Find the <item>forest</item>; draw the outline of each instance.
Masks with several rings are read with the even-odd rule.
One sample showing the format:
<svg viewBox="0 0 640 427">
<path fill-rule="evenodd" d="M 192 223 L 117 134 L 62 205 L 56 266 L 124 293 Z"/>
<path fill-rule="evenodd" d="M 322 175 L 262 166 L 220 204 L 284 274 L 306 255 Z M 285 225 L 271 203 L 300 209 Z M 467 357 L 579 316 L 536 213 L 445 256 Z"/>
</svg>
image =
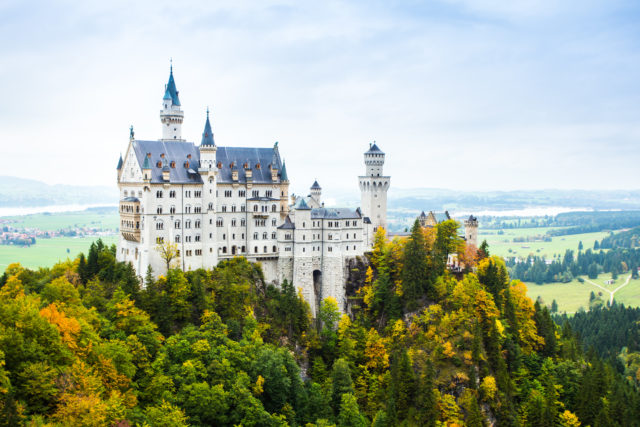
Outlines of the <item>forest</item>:
<svg viewBox="0 0 640 427">
<path fill-rule="evenodd" d="M 601 250 L 596 252 L 589 249 L 585 251 L 578 251 L 577 255 L 571 250 L 567 250 L 562 258 L 553 259 L 548 265 L 544 258 L 537 256 L 530 256 L 523 260 L 517 261 L 513 258 L 507 261 L 511 276 L 515 279 L 538 284 L 560 282 L 569 282 L 581 275 L 585 275 L 594 280 L 601 273 L 610 273 L 613 279 L 617 279 L 618 275 L 624 273 L 630 273 L 634 279 L 638 277 L 638 266 L 640 266 L 640 248 L 634 249 L 626 249 L 616 248 L 606 251 Z"/>
<path fill-rule="evenodd" d="M 115 248 L 96 242 L 87 253 L 49 268 L 30 270 L 12 263 L 0 279 L 0 425 L 175 426 L 233 425 L 256 426 L 483 426 L 495 423 L 501 426 L 640 426 L 640 399 L 637 376 L 631 376 L 593 352 L 586 352 L 567 321 L 559 328 L 547 308 L 528 299 L 524 283 L 510 279 L 506 265 L 483 245 L 481 250 L 466 246 L 457 236 L 458 223 L 448 220 L 434 228 L 422 228 L 416 222 L 409 238 L 388 240 L 383 229 L 377 231 L 372 252 L 362 261 L 363 271 L 352 271 L 356 285 L 349 292 L 350 309 L 343 315 L 336 301 L 328 297 L 322 303 L 316 320 L 311 318 L 309 307 L 293 284 L 266 285 L 259 265 L 240 257 L 224 261 L 212 270 L 183 271 L 172 268 L 156 278 L 149 270 L 143 288 L 131 266 L 115 261 Z M 447 255 L 455 252 L 466 264 L 468 272 L 454 275 L 446 269 Z"/>
</svg>

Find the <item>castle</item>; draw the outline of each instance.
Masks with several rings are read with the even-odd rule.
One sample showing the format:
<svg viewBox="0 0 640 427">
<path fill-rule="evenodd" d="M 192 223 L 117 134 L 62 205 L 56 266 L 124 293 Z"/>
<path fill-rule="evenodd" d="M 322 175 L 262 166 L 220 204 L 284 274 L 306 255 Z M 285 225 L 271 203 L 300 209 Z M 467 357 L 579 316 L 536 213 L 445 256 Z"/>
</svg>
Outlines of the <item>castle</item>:
<svg viewBox="0 0 640 427">
<path fill-rule="evenodd" d="M 387 194 L 391 179 L 382 172 L 386 156 L 374 142 L 364 154 L 365 174 L 358 177 L 361 194 L 361 207 L 357 209 L 323 207 L 321 186 L 314 182 L 307 197 L 289 196 L 289 178 L 277 142 L 272 147 L 230 147 L 216 145 L 208 108 L 200 144 L 186 141 L 182 134 L 183 113 L 171 66 L 160 113 L 163 137 L 158 140 L 136 140 L 132 127 L 125 155 L 118 160 L 117 175 L 120 197 L 120 231 L 117 260 L 131 263 L 141 278 L 150 266 L 156 275 L 166 273 L 167 263 L 185 270 L 215 267 L 220 260 L 242 255 L 252 262 L 260 262 L 267 282 L 280 283 L 285 280 L 294 283 L 309 303 L 314 316 L 321 300 L 330 296 L 336 299 L 341 310 L 345 310 L 345 282 L 351 261 L 371 248 L 375 229 L 387 226 Z M 162 256 L 163 251 L 174 256 Z"/>
<path fill-rule="evenodd" d="M 220 260 L 242 255 L 252 262 L 261 262 L 266 281 L 280 283 L 286 279 L 301 289 L 314 314 L 319 302 L 329 296 L 334 297 L 342 310 L 345 304 L 344 285 L 350 260 L 360 256 L 371 247 L 376 227 L 386 227 L 386 195 L 391 179 L 383 174 L 385 154 L 373 143 L 364 155 L 365 174 L 359 177 L 362 209 L 323 207 L 321 186 L 314 182 L 307 197 L 290 197 L 288 174 L 277 143 L 270 147 L 230 147 L 216 145 L 208 109 L 200 144 L 186 141 L 181 133 L 184 117 L 172 68 L 159 111 L 163 137 L 158 140 L 136 140 L 132 127 L 125 156 L 120 158 L 117 169 L 119 191 L 120 231 L 117 259 L 132 263 L 139 276 L 143 276 L 150 265 L 155 275 L 165 273 L 167 260 L 161 253 L 169 242 L 175 249 L 175 259 L 170 263 L 184 270 L 215 267 Z"/>
</svg>

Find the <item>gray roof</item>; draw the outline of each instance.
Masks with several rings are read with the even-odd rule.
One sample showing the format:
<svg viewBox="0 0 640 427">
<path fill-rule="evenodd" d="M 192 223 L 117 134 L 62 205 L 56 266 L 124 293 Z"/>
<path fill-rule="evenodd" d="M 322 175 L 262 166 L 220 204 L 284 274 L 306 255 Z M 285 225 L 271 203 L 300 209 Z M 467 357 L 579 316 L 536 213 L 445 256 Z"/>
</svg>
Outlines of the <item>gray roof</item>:
<svg viewBox="0 0 640 427">
<path fill-rule="evenodd" d="M 205 125 L 202 137 L 201 144 L 201 145 L 210 146 L 214 146 L 215 144 L 212 130 L 209 117 L 209 110 L 207 107 L 207 113 Z"/>
<path fill-rule="evenodd" d="M 133 197 L 131 196 L 129 197 L 125 197 L 123 200 L 123 201 L 128 202 L 139 202 L 139 199 L 137 197 Z"/>
<path fill-rule="evenodd" d="M 321 190 L 321 188 L 316 179 L 311 187 L 312 190 L 319 189 L 317 190 Z"/>
<path fill-rule="evenodd" d="M 367 153 L 380 153 L 385 154 L 379 149 L 374 140 L 374 143 L 370 145 L 370 147 Z"/>
<path fill-rule="evenodd" d="M 275 161 L 274 169 L 282 170 L 280 156 L 276 147 L 268 148 L 240 147 L 218 147 L 216 154 L 217 160 L 221 164 L 221 169 L 219 169 L 218 182 L 225 183 L 233 183 L 232 176 L 232 164 L 238 168 L 238 182 L 242 183 L 246 183 L 246 175 L 243 167 L 246 162 L 252 170 L 252 183 L 272 183 L 270 167 Z"/>
<path fill-rule="evenodd" d="M 304 199 L 305 198 L 299 197 L 295 205 L 295 209 L 298 210 L 311 210 L 311 208 L 309 207 Z"/>
<path fill-rule="evenodd" d="M 117 170 L 120 170 L 122 167 L 123 166 L 123 162 L 122 155 L 120 155 L 119 160 L 117 166 Z"/>
<path fill-rule="evenodd" d="M 134 140 L 133 146 L 138 162 L 144 169 L 147 165 L 151 170 L 151 183 L 163 183 L 162 176 L 163 167 L 175 162 L 175 167 L 170 167 L 170 183 L 202 183 L 202 179 L 196 171 L 199 166 L 200 152 L 193 142 L 171 141 L 164 140 L 154 141 Z M 238 170 L 238 182 L 246 183 L 246 176 L 243 166 L 245 162 L 252 168 L 252 183 L 272 183 L 270 168 L 271 163 L 274 159 L 277 163 L 274 167 L 280 171 L 281 165 L 280 155 L 275 148 L 218 147 L 216 154 L 217 161 L 220 165 L 218 183 L 233 183 L 232 176 L 232 167 Z M 146 153 L 151 153 L 151 158 L 145 162 Z M 162 161 L 162 166 L 157 168 L 158 161 Z M 161 157 L 161 153 L 165 155 L 164 161 Z M 188 159 L 187 155 L 191 155 L 191 159 Z M 185 165 L 189 160 L 189 167 Z"/>
<path fill-rule="evenodd" d="M 450 220 L 451 218 L 447 210 L 444 212 L 434 212 L 434 215 L 438 224 L 445 221 Z"/>
<path fill-rule="evenodd" d="M 315 208 L 311 210 L 311 219 L 361 219 L 360 211 L 347 208 Z"/>
<path fill-rule="evenodd" d="M 203 183 L 199 174 L 192 172 L 199 167 L 199 150 L 194 144 L 189 142 L 169 141 L 151 141 L 135 140 L 132 144 L 139 164 L 145 166 L 145 158 L 147 153 L 151 153 L 150 164 L 152 183 L 164 183 L 162 176 L 163 167 L 157 167 L 158 162 L 162 161 L 164 166 L 175 160 L 175 167 L 169 168 L 170 172 L 170 183 Z M 160 154 L 166 155 L 163 162 Z M 189 161 L 189 168 L 186 167 L 186 161 Z M 188 159 L 187 155 L 191 155 L 191 159 Z"/>
<path fill-rule="evenodd" d="M 294 224 L 291 220 L 289 216 L 290 215 L 287 215 L 284 222 L 281 226 L 277 227 L 279 229 L 295 229 L 295 225 Z"/>
<path fill-rule="evenodd" d="M 167 84 L 165 88 L 165 94 L 163 99 L 171 98 L 173 105 L 179 106 L 181 105 L 178 96 L 179 92 L 177 90 L 172 70 L 172 65 L 170 68 L 170 76 Z"/>
</svg>

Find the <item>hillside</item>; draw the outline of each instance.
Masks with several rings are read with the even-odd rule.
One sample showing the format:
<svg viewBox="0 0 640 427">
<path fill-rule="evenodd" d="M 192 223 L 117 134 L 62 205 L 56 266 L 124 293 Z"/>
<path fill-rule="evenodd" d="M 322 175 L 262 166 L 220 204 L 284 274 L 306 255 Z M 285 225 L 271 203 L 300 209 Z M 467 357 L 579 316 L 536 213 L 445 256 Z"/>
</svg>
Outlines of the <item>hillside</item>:
<svg viewBox="0 0 640 427">
<path fill-rule="evenodd" d="M 118 191 L 116 186 L 91 186 L 69 185 L 50 185 L 40 181 L 7 176 L 0 176 L 0 207 L 29 207 L 59 205 L 81 205 L 96 204 L 115 205 L 118 200 Z"/>
<path fill-rule="evenodd" d="M 369 258 L 352 270 L 349 292 L 352 315 L 340 315 L 335 299 L 324 299 L 317 320 L 311 320 L 309 307 L 293 285 L 285 282 L 279 289 L 265 283 L 259 266 L 239 257 L 219 264 L 215 269 L 184 272 L 174 268 L 155 280 L 148 274 L 143 290 L 130 265 L 115 262 L 115 250 L 98 243 L 84 256 L 49 269 L 29 270 L 13 264 L 0 279 L 0 425 L 138 425 L 161 426 L 237 425 L 286 426 L 488 425 L 577 426 L 638 425 L 640 404 L 637 380 L 623 375 L 593 354 L 585 355 L 569 327 L 556 327 L 547 309 L 527 298 L 524 284 L 510 281 L 504 262 L 483 252 L 471 253 L 459 245 L 453 222 L 445 222 L 432 231 L 415 227 L 409 240 L 389 242 L 381 230 Z M 453 276 L 444 269 L 449 251 L 463 251 L 469 263 L 478 263 L 477 273 Z"/>
</svg>

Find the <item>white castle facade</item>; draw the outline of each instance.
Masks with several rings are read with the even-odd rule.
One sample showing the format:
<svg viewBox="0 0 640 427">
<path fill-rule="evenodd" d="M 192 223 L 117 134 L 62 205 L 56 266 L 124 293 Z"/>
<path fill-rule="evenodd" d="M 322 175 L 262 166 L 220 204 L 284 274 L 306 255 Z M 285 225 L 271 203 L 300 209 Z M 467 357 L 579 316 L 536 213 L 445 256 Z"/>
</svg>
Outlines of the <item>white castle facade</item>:
<svg viewBox="0 0 640 427">
<path fill-rule="evenodd" d="M 270 147 L 226 147 L 215 144 L 208 110 L 200 145 L 186 141 L 182 135 L 183 114 L 173 74 L 171 69 L 161 108 L 162 140 L 135 140 L 132 128 L 125 156 L 118 162 L 118 183 L 120 194 L 120 236 L 117 254 L 118 260 L 132 263 L 139 276 L 143 277 L 150 265 L 155 275 L 166 273 L 166 262 L 159 249 L 170 243 L 175 245 L 177 255 L 171 264 L 184 270 L 215 267 L 220 260 L 242 255 L 252 262 L 261 262 L 267 282 L 280 283 L 286 279 L 301 289 L 314 314 L 319 302 L 330 295 L 336 299 L 341 310 L 345 307 L 345 281 L 350 260 L 360 256 L 371 247 L 376 227 L 386 227 L 387 193 L 391 178 L 383 174 L 385 155 L 374 142 L 365 154 L 365 174 L 359 177 L 361 208 L 324 208 L 321 187 L 315 181 L 308 197 L 290 197 L 288 174 L 277 143 Z"/>
</svg>

